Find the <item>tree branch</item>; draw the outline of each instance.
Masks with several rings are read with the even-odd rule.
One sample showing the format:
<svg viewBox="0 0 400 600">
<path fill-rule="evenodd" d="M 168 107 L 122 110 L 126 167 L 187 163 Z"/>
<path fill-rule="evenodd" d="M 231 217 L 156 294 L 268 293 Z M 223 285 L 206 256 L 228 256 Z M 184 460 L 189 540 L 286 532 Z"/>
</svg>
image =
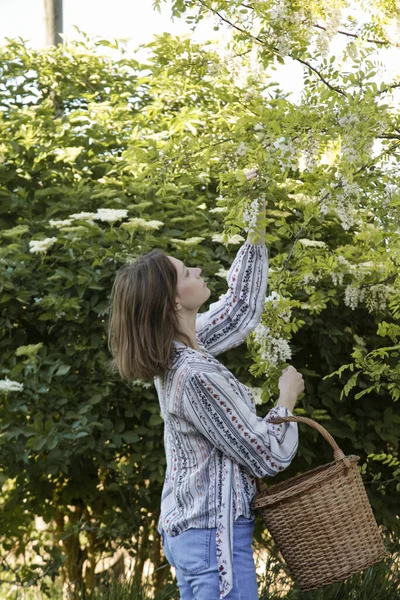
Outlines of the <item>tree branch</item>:
<svg viewBox="0 0 400 600">
<path fill-rule="evenodd" d="M 389 41 L 372 39 L 368 38 L 364 39 L 360 35 L 348 32 L 341 30 L 337 30 L 336 33 L 344 35 L 355 38 L 361 38 L 368 42 L 378 44 L 385 45 L 389 44 L 395 47 L 400 47 L 400 43 L 393 44 Z M 312 27 L 318 28 L 322 30 L 326 31 L 326 27 L 322 26 L 318 24 L 312 24 Z M 253 6 L 242 3 L 241 7 L 242 6 L 249 9 L 254 10 Z"/>
<path fill-rule="evenodd" d="M 232 27 L 257 42 L 264 47 L 265 43 L 261 38 L 251 35 L 251 33 L 232 23 L 221 15 L 220 13 L 211 7 L 210 7 L 202 0 L 198 0 L 201 5 L 216 15 L 224 22 L 230 27 Z M 294 58 L 289 54 L 292 59 L 301 63 L 308 67 L 312 71 L 315 73 L 328 88 L 341 94 L 347 98 L 347 94 L 341 89 L 331 85 L 322 75 L 318 70 L 311 66 L 308 62 L 303 60 L 299 58 Z M 279 52 L 278 48 L 273 47 L 274 51 L 278 54 Z"/>
</svg>

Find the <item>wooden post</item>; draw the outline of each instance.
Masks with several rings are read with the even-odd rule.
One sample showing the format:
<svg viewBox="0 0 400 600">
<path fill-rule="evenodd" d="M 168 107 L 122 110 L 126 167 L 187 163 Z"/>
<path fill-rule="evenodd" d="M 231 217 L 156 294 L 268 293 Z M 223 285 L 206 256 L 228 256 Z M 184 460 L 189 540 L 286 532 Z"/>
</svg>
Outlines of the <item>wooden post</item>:
<svg viewBox="0 0 400 600">
<path fill-rule="evenodd" d="M 63 0 L 44 0 L 44 16 L 46 36 L 45 42 L 47 46 L 54 45 L 63 44 L 63 40 L 59 34 L 63 32 Z"/>
</svg>

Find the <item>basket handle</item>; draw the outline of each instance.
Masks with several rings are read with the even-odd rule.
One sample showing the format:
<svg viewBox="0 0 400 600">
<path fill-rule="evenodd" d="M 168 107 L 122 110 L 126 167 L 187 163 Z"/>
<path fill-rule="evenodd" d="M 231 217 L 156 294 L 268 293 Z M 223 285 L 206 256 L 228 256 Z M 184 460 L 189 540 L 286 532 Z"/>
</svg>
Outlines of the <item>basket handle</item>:
<svg viewBox="0 0 400 600">
<path fill-rule="evenodd" d="M 274 424 L 279 424 L 283 422 L 294 422 L 303 423 L 308 425 L 317 430 L 325 439 L 331 446 L 334 452 L 334 459 L 337 460 L 344 459 L 345 455 L 332 436 L 325 428 L 315 421 L 307 417 L 295 416 L 291 416 L 289 417 L 278 417 L 274 418 L 269 421 Z"/>
<path fill-rule="evenodd" d="M 269 420 L 270 423 L 275 424 L 280 424 L 284 422 L 295 422 L 307 424 L 318 431 L 331 446 L 334 452 L 334 459 L 338 461 L 342 459 L 347 468 L 351 467 L 351 462 L 338 445 L 332 436 L 325 428 L 315 421 L 307 417 L 292 416 L 290 417 L 276 417 Z M 256 478 L 256 484 L 258 492 L 262 492 L 266 493 L 268 489 L 262 478 Z"/>
</svg>

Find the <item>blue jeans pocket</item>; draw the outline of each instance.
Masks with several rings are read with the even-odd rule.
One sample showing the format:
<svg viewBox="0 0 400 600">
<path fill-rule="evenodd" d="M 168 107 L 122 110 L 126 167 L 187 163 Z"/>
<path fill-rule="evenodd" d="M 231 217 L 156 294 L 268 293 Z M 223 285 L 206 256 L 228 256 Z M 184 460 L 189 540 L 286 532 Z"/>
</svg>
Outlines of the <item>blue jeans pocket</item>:
<svg viewBox="0 0 400 600">
<path fill-rule="evenodd" d="M 177 568 L 186 574 L 195 574 L 210 567 L 210 553 L 211 535 L 214 530 L 206 528 L 190 528 L 177 536 L 169 537 L 166 534 L 168 547 Z"/>
</svg>

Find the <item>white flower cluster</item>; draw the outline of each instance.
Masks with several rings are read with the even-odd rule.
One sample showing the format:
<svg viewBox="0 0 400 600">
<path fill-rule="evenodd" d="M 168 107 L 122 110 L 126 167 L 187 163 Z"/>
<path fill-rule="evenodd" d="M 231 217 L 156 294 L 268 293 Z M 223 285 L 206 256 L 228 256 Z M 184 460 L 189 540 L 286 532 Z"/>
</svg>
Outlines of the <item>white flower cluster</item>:
<svg viewBox="0 0 400 600">
<path fill-rule="evenodd" d="M 243 216 L 244 229 L 247 232 L 256 230 L 257 226 L 257 217 L 259 213 L 260 208 L 259 199 L 255 198 L 257 199 L 252 200 L 249 207 L 248 205 L 244 207 Z"/>
<path fill-rule="evenodd" d="M 50 220 L 49 223 L 50 226 L 53 227 L 61 228 L 64 227 L 71 225 L 72 221 L 71 219 L 67 219 L 63 220 Z"/>
<path fill-rule="evenodd" d="M 46 238 L 43 240 L 31 240 L 29 243 L 30 252 L 34 254 L 35 253 L 46 253 L 49 248 L 57 241 L 57 237 L 54 237 L 50 238 Z"/>
<path fill-rule="evenodd" d="M 82 220 L 88 221 L 93 223 L 92 219 L 96 216 L 96 213 L 86 212 L 79 212 L 81 213 L 77 213 L 70 215 L 69 219 Z"/>
<path fill-rule="evenodd" d="M 338 119 L 339 124 L 343 127 L 347 127 L 351 130 L 354 126 L 354 125 L 359 123 L 359 118 L 357 115 L 350 113 L 346 114 L 345 114 Z"/>
<path fill-rule="evenodd" d="M 277 303 L 281 300 L 282 296 L 280 296 L 277 292 L 273 291 L 270 295 L 265 298 L 265 303 L 269 302 L 273 303 Z"/>
<path fill-rule="evenodd" d="M 317 162 L 319 145 L 319 140 L 315 138 L 311 139 L 313 140 L 309 140 L 306 149 L 301 153 L 301 158 L 298 163 L 302 162 L 302 167 L 299 163 L 299 168 L 303 169 L 302 168 L 303 164 L 306 170 L 312 170 Z"/>
<path fill-rule="evenodd" d="M 145 382 L 144 380 L 138 379 L 134 379 L 136 380 L 132 380 L 131 384 L 134 385 L 139 385 L 139 386 L 147 389 L 152 387 L 153 385 L 153 384 L 149 382 Z"/>
<path fill-rule="evenodd" d="M 383 284 L 377 284 L 368 288 L 369 292 L 366 298 L 365 303 L 369 311 L 369 312 L 376 311 L 383 311 L 387 307 L 387 303 L 389 298 L 393 292 L 393 288 L 391 286 L 387 286 Z"/>
<path fill-rule="evenodd" d="M 306 285 L 310 284 L 314 282 L 316 282 L 319 280 L 312 274 L 305 274 L 303 278 L 303 283 Z"/>
<path fill-rule="evenodd" d="M 298 240 L 300 244 L 306 247 L 317 247 L 326 248 L 328 247 L 326 243 L 322 241 L 308 239 L 306 238 L 302 238 Z"/>
<path fill-rule="evenodd" d="M 258 387 L 248 386 L 246 386 L 249 390 L 254 399 L 255 404 L 257 405 L 261 405 L 262 403 L 262 389 Z"/>
<path fill-rule="evenodd" d="M 364 300 L 365 296 L 365 289 L 356 287 L 352 285 L 348 285 L 345 290 L 345 294 L 344 301 L 345 305 L 349 307 L 353 310 L 357 308 L 358 304 Z"/>
<path fill-rule="evenodd" d="M 249 76 L 255 79 L 259 79 L 263 71 L 263 67 L 258 58 L 258 48 L 256 44 L 254 44 L 249 54 L 247 54 L 245 58 L 246 64 L 243 64 L 243 58 L 242 60 L 237 56 L 231 52 L 227 52 L 225 55 L 226 64 L 230 72 L 233 76 L 235 83 L 238 87 L 243 89 L 247 87 L 248 80 Z M 248 96 L 245 101 L 250 99 Z"/>
<path fill-rule="evenodd" d="M 359 185 L 355 182 L 351 182 L 344 178 L 341 181 L 342 185 L 339 191 L 333 192 L 333 190 L 328 192 L 321 190 L 318 196 L 319 202 L 319 207 L 321 214 L 326 214 L 330 210 L 334 210 L 336 213 L 342 225 L 343 229 L 347 230 L 355 224 L 356 220 L 356 212 L 354 208 L 354 204 L 361 196 L 362 191 Z M 330 188 L 334 187 L 336 185 L 331 183 Z"/>
<path fill-rule="evenodd" d="M 123 223 L 120 227 L 130 232 L 134 232 L 138 229 L 149 231 L 157 230 L 165 224 L 161 221 L 153 220 L 147 221 L 142 218 L 130 218 L 127 222 Z"/>
<path fill-rule="evenodd" d="M 236 235 L 230 236 L 227 240 L 226 244 L 241 244 L 245 239 L 244 237 L 239 234 L 234 234 Z M 224 234 L 213 234 L 211 238 L 214 242 L 222 243 L 223 245 L 224 241 L 224 237 L 225 238 Z"/>
<path fill-rule="evenodd" d="M 339 285 L 343 285 L 344 275 L 346 275 L 342 272 L 337 272 L 331 271 L 330 275 L 331 275 L 333 285 L 337 286 Z"/>
<path fill-rule="evenodd" d="M 270 303 L 273 307 L 277 307 L 284 298 L 277 293 L 273 291 L 269 296 L 265 298 L 265 305 Z M 292 314 L 291 307 L 289 306 L 284 306 L 282 310 L 277 313 L 277 317 L 284 322 L 288 323 Z"/>
<path fill-rule="evenodd" d="M 126 218 L 128 211 L 125 209 L 113 209 L 102 208 L 98 209 L 96 214 L 93 218 L 103 221 L 108 222 L 114 222 Z"/>
<path fill-rule="evenodd" d="M 219 213 L 226 212 L 228 210 L 227 207 L 217 207 L 208 210 L 210 211 L 207 212 L 214 213 Z"/>
<path fill-rule="evenodd" d="M 336 34 L 341 22 L 342 10 L 338 7 L 334 7 L 332 10 L 332 14 L 330 15 L 330 19 L 326 25 L 326 33 L 327 35 L 330 39 Z"/>
<path fill-rule="evenodd" d="M 355 164 L 359 161 L 360 157 L 358 151 L 354 148 L 352 139 L 347 137 L 348 136 L 343 136 L 342 140 L 341 149 L 341 154 L 344 160 L 349 164 Z"/>
<path fill-rule="evenodd" d="M 261 360 L 269 363 L 269 365 L 275 365 L 279 362 L 289 360 L 292 356 L 290 347 L 288 341 L 282 338 L 276 337 L 269 335 L 270 331 L 270 328 L 260 323 L 254 330 L 254 341 L 260 345 L 260 354 Z"/>
<path fill-rule="evenodd" d="M 205 238 L 203 237 L 194 237 L 185 239 L 174 238 L 170 238 L 170 242 L 178 246 L 193 246 L 201 243 Z"/>
<path fill-rule="evenodd" d="M 273 142 L 273 145 L 277 152 L 277 158 L 278 162 L 282 169 L 290 168 L 294 169 L 298 169 L 298 163 L 297 152 L 295 147 L 293 143 L 289 138 L 288 140 L 283 136 Z"/>
<path fill-rule="evenodd" d="M 381 311 L 386 308 L 388 299 L 393 292 L 393 288 L 391 286 L 387 286 L 383 284 L 378 284 L 365 288 L 359 288 L 353 285 L 346 286 L 344 303 L 353 310 L 362 302 L 364 301 L 369 312 L 376 311 Z"/>
<path fill-rule="evenodd" d="M 278 22 L 286 20 L 286 19 L 288 15 L 287 11 L 287 7 L 285 6 L 285 2 L 278 0 L 275 5 L 274 4 L 270 10 L 269 9 L 269 14 L 270 20 L 274 22 L 278 21 Z"/>
<path fill-rule="evenodd" d="M 242 156 L 246 154 L 248 150 L 248 146 L 247 146 L 242 142 L 241 142 L 238 147 L 236 151 L 236 154 L 240 156 Z"/>
<path fill-rule="evenodd" d="M 6 377 L 4 380 L 0 380 L 0 391 L 6 392 L 13 391 L 22 391 L 23 389 L 23 384 L 10 380 Z"/>
</svg>

